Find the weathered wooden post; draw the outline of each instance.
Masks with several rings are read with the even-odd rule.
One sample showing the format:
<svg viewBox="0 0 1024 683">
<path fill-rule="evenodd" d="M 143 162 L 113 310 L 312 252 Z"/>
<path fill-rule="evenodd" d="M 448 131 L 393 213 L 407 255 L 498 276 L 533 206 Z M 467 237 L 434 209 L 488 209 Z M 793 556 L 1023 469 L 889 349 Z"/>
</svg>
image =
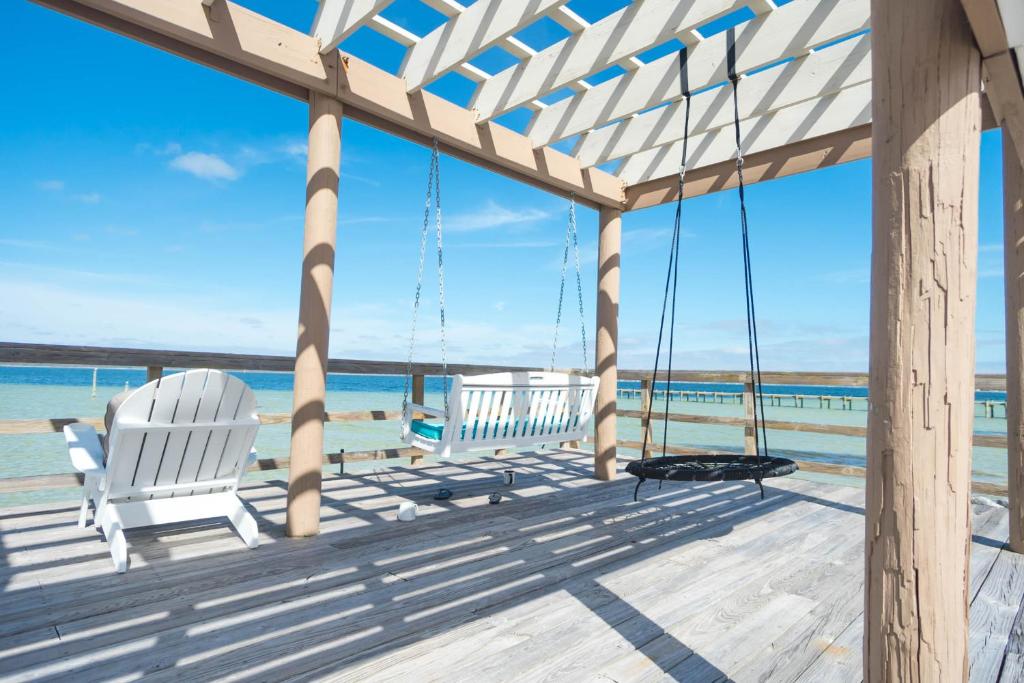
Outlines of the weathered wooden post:
<svg viewBox="0 0 1024 683">
<path fill-rule="evenodd" d="M 970 542 L 970 504 L 980 127 L 980 58 L 959 0 L 872 0 L 872 82 L 873 228 L 868 436 L 867 442 L 864 681 L 966 681 L 968 676 L 967 627 Z"/>
<path fill-rule="evenodd" d="M 412 374 L 411 389 L 411 402 L 415 404 L 425 405 L 425 374 Z M 421 454 L 415 454 L 410 457 L 410 465 L 415 466 L 421 464 L 424 456 Z"/>
<path fill-rule="evenodd" d="M 652 401 L 651 390 L 654 385 L 652 378 L 641 378 L 640 402 L 642 441 L 645 446 L 650 442 L 650 422 L 647 417 Z"/>
<path fill-rule="evenodd" d="M 749 381 L 744 383 L 743 388 L 742 401 L 744 409 L 744 453 L 747 455 L 756 455 L 757 453 L 755 425 L 754 420 L 756 407 L 753 383 Z"/>
<path fill-rule="evenodd" d="M 147 375 L 146 382 L 148 383 L 160 378 L 163 372 L 163 366 L 147 366 Z"/>
<path fill-rule="evenodd" d="M 339 101 L 314 93 L 310 95 L 305 224 L 298 332 L 295 366 L 286 526 L 287 535 L 295 537 L 315 535 L 319 529 L 327 364 L 337 222 L 342 107 Z"/>
<path fill-rule="evenodd" d="M 621 210 L 603 207 L 599 211 L 598 280 L 596 341 L 596 371 L 600 381 L 595 408 L 595 465 L 595 476 L 602 480 L 613 480 L 616 474 L 616 412 L 618 312 L 620 291 L 621 245 Z"/>
<path fill-rule="evenodd" d="M 1003 130 L 1004 223 L 1004 262 L 1006 325 L 1006 358 L 1007 396 L 1006 403 L 1008 456 L 1009 520 L 1010 524 L 1009 543 L 1011 549 L 1019 553 L 1024 552 L 1024 399 L 1024 348 L 1021 343 L 1024 336 L 1024 172 L 1014 144 L 1008 132 Z"/>
</svg>

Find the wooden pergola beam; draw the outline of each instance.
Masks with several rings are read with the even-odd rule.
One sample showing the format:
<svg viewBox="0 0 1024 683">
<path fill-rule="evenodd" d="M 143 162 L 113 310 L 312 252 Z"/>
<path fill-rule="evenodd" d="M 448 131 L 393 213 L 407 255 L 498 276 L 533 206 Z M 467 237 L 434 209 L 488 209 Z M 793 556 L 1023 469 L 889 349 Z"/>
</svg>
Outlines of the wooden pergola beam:
<svg viewBox="0 0 1024 683">
<path fill-rule="evenodd" d="M 779 149 L 789 144 L 844 131 L 871 122 L 871 82 L 864 82 L 817 99 L 808 99 L 740 122 L 743 156 Z M 684 141 L 677 142 L 634 154 L 623 161 L 617 175 L 629 185 L 678 173 Z M 698 168 L 736 159 L 736 138 L 730 115 L 728 125 L 690 136 L 688 142 L 687 169 Z M 738 95 L 742 101 L 745 92 L 741 83 Z M 731 96 L 731 86 L 727 86 L 725 95 Z"/>
<path fill-rule="evenodd" d="M 871 155 L 871 125 L 867 124 L 835 133 L 787 145 L 783 147 L 749 155 L 744 158 L 744 181 L 746 185 L 866 158 Z M 684 198 L 703 195 L 737 187 L 736 163 L 732 159 L 686 172 Z M 678 176 L 672 175 L 644 182 L 627 187 L 625 209 L 631 211 L 675 201 L 678 195 Z"/>
<path fill-rule="evenodd" d="M 871 157 L 871 123 L 856 127 L 744 156 L 744 181 L 746 185 L 815 170 Z M 698 196 L 735 188 L 737 184 L 735 160 L 729 160 L 687 171 L 684 198 Z M 625 211 L 637 210 L 675 201 L 678 195 L 678 176 L 674 174 L 626 187 Z M 982 97 L 982 128 L 988 130 L 998 126 L 987 99 Z"/>
<path fill-rule="evenodd" d="M 624 186 L 618 178 L 598 169 L 582 169 L 574 158 L 551 148 L 535 149 L 528 138 L 493 122 L 478 124 L 472 112 L 427 92 L 407 94 L 403 80 L 372 65 L 334 51 L 320 55 L 318 40 L 226 0 L 217 0 L 209 8 L 200 0 L 33 0 L 34 2 L 307 102 L 312 91 L 335 98 L 344 104 L 347 117 L 422 144 L 429 144 L 436 135 L 443 152 L 565 197 L 571 192 L 586 206 L 622 208 Z"/>
<path fill-rule="evenodd" d="M 1009 31 L 1024 35 L 1024 11 L 1017 1 L 1001 4 L 996 0 L 961 0 L 982 58 L 983 77 L 987 94 L 997 121 L 1012 138 L 1019 158 L 1024 158 L 1024 81 L 1020 70 L 1024 64 L 1014 64 L 1014 46 L 1008 42 Z M 1024 46 L 1017 46 L 1018 59 L 1024 52 Z M 1010 10 L 1010 14 L 1004 17 L 1001 9 Z"/>
</svg>

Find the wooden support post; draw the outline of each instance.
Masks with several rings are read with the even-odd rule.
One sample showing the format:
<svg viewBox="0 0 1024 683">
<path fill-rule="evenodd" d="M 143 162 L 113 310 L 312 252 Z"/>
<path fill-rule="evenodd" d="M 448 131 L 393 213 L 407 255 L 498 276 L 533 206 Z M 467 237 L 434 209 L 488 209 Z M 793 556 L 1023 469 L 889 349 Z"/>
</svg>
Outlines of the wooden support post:
<svg viewBox="0 0 1024 683">
<path fill-rule="evenodd" d="M 146 382 L 148 383 L 158 379 L 162 376 L 163 371 L 163 367 L 159 366 L 147 366 L 147 375 Z"/>
<path fill-rule="evenodd" d="M 1024 553 L 1024 347 L 1021 342 L 1024 337 L 1024 171 L 1011 136 L 1004 129 L 1003 136 L 1004 220 L 1004 265 L 1006 320 L 1006 357 L 1007 397 L 1005 405 L 1007 421 L 1009 512 L 1010 531 L 1009 544 L 1012 551 Z"/>
<path fill-rule="evenodd" d="M 745 423 L 744 426 L 744 453 L 747 455 L 757 455 L 756 437 L 754 419 L 756 407 L 755 405 L 754 388 L 752 382 L 745 382 L 743 386 L 742 403 L 743 403 Z"/>
<path fill-rule="evenodd" d="M 340 102 L 313 92 L 310 96 L 305 224 L 298 332 L 295 366 L 286 526 L 286 533 L 293 537 L 316 535 L 319 529 L 327 364 L 337 222 L 342 108 Z"/>
<path fill-rule="evenodd" d="M 873 200 L 868 432 L 867 436 L 864 681 L 966 681 L 968 677 L 968 590 L 971 526 L 970 512 L 980 137 L 981 121 L 980 58 L 959 0 L 871 0 L 873 82 L 872 112 Z"/>
<path fill-rule="evenodd" d="M 600 380 L 595 409 L 595 439 L 594 464 L 595 476 L 601 480 L 613 480 L 616 475 L 616 415 L 618 312 L 620 292 L 621 248 L 621 210 L 602 207 L 599 212 L 598 278 L 596 341 L 596 371 Z"/>
<path fill-rule="evenodd" d="M 654 383 L 651 378 L 645 378 L 641 380 L 640 400 L 641 399 L 640 411 L 642 415 L 641 419 L 642 443 L 647 446 L 650 442 L 650 422 L 647 417 L 652 402 L 651 389 Z"/>
<path fill-rule="evenodd" d="M 413 374 L 411 386 L 411 400 L 413 404 L 425 405 L 425 376 L 422 374 Z M 410 466 L 416 466 L 422 464 L 424 456 L 421 452 L 420 454 L 410 456 Z"/>
</svg>

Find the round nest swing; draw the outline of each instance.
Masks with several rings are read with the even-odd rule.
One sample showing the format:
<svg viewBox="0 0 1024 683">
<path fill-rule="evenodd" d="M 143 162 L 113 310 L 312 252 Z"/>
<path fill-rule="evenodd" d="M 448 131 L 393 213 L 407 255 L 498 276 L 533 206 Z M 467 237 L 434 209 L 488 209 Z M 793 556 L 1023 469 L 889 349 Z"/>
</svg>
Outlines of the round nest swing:
<svg viewBox="0 0 1024 683">
<path fill-rule="evenodd" d="M 629 462 L 625 468 L 628 473 L 641 479 L 681 481 L 713 481 L 760 480 L 766 478 L 785 476 L 797 471 L 798 467 L 794 461 L 776 456 L 765 456 L 743 455 L 719 453 L 696 456 L 667 456 L 653 457 Z"/>
<path fill-rule="evenodd" d="M 736 156 L 745 288 L 750 376 L 754 400 L 753 417 L 754 455 L 716 453 L 687 456 L 669 456 L 664 454 L 667 444 L 670 391 L 672 378 L 672 355 L 674 340 L 680 240 L 685 177 L 689 136 L 690 94 L 687 89 L 685 53 L 680 54 L 680 80 L 685 101 L 682 154 L 679 169 L 675 216 L 653 374 L 647 408 L 646 423 L 651 422 L 655 384 L 658 375 L 666 318 L 671 292 L 671 318 L 669 323 L 667 376 L 669 384 L 665 392 L 665 427 L 663 435 L 663 456 L 648 457 L 646 432 L 640 460 L 627 463 L 626 472 L 638 478 L 633 498 L 636 502 L 640 487 L 646 480 L 703 482 L 753 480 L 764 498 L 762 479 L 790 475 L 799 469 L 793 460 L 769 455 L 764 410 L 748 229 L 743 173 L 743 164 L 738 97 L 739 78 L 736 74 L 734 45 L 729 44 L 727 60 L 732 91 Z"/>
</svg>

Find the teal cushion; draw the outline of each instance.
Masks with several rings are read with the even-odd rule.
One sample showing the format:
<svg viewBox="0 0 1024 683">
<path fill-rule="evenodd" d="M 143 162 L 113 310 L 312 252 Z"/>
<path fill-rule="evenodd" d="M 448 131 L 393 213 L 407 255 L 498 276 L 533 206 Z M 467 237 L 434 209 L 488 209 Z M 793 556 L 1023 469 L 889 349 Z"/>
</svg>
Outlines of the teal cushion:
<svg viewBox="0 0 1024 683">
<path fill-rule="evenodd" d="M 411 430 L 415 433 L 426 438 L 437 440 L 441 439 L 443 431 L 443 425 L 437 425 L 428 423 L 422 420 L 412 420 L 410 426 Z"/>
</svg>

